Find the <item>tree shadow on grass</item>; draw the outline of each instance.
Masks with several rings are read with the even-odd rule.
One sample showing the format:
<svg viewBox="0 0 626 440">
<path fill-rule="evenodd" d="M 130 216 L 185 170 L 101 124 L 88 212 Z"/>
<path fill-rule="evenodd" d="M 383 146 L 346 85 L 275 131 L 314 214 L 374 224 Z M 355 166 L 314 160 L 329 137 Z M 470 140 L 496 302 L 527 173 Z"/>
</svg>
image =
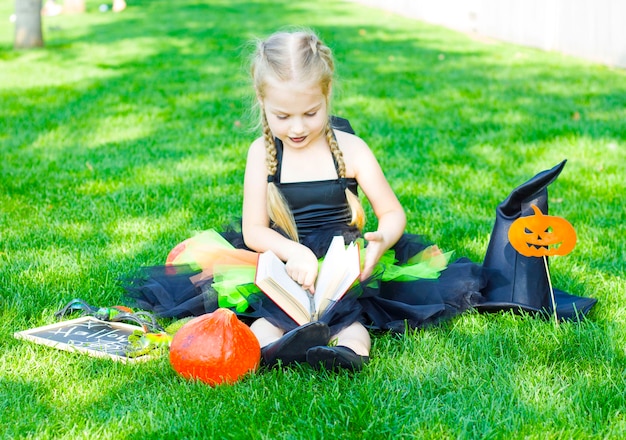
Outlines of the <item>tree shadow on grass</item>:
<svg viewBox="0 0 626 440">
<path fill-rule="evenodd" d="M 50 390 L 47 386 L 40 381 L 31 377 L 26 377 L 19 379 L 13 379 L 3 376 L 0 380 L 0 396 L 2 403 L 0 414 L 3 421 L 2 433 L 5 438 L 19 438 L 36 437 L 42 428 L 41 421 L 47 419 L 54 410 L 47 402 L 46 396 Z"/>
<path fill-rule="evenodd" d="M 268 3 L 249 1 L 171 4 L 170 2 L 136 2 L 115 20 L 85 25 L 80 32 L 56 36 L 36 62 L 70 66 L 75 59 L 88 66 L 85 78 L 70 84 L 0 90 L 3 163 L 4 219 L 19 219 L 6 236 L 9 253 L 29 242 L 32 251 L 68 251 L 78 239 L 86 254 L 120 262 L 115 268 L 159 262 L 170 248 L 192 231 L 222 225 L 238 215 L 246 147 L 257 134 L 248 131 L 246 116 L 251 96 L 245 70 L 246 43 L 254 36 L 262 36 L 288 25 L 305 25 L 316 29 L 334 50 L 339 74 L 334 105 L 337 114 L 348 117 L 357 131 L 372 146 L 411 217 L 411 225 L 437 238 L 451 236 L 454 249 L 470 237 L 483 241 L 491 230 L 495 206 L 517 185 L 568 156 L 571 162 L 552 193 L 565 200 L 571 213 L 589 204 L 588 195 L 607 182 L 610 189 L 595 199 L 596 205 L 613 204 L 625 186 L 618 167 L 624 161 L 626 81 L 623 75 L 567 58 L 507 45 L 487 46 L 440 28 L 398 18 L 385 23 L 368 10 L 328 1 L 322 11 L 317 5 L 283 1 Z M 602 170 L 596 182 L 580 182 L 566 174 L 571 167 L 574 172 L 592 167 Z M 599 233 L 616 225 L 610 222 L 597 225 Z M 91 49 L 97 61 L 89 62 L 86 57 Z M 78 262 L 85 255 L 69 255 Z"/>
</svg>

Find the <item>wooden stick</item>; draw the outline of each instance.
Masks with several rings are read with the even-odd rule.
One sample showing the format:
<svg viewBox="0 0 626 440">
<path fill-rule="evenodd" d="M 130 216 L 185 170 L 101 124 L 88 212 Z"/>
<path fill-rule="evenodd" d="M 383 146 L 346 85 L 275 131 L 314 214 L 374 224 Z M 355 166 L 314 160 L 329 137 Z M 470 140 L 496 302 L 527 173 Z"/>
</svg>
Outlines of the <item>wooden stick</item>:
<svg viewBox="0 0 626 440">
<path fill-rule="evenodd" d="M 544 255 L 543 258 L 547 276 L 551 296 L 551 300 L 553 308 L 553 314 L 555 322 L 555 325 L 558 326 L 559 325 L 557 313 L 557 309 L 555 297 L 554 292 L 551 281 L 551 278 L 549 270 L 547 256 Z"/>
</svg>

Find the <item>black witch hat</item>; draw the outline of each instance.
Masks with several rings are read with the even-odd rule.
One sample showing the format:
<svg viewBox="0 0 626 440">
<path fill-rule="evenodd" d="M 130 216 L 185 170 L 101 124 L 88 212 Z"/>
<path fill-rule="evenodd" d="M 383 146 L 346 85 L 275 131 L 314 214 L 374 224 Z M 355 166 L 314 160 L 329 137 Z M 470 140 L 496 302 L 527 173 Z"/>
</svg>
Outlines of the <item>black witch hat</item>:
<svg viewBox="0 0 626 440">
<path fill-rule="evenodd" d="M 550 291 L 549 274 L 542 258 L 524 256 L 517 252 L 509 242 L 508 231 L 511 225 L 516 219 L 533 214 L 532 205 L 537 206 L 546 216 L 548 212 L 548 195 L 547 186 L 558 177 L 565 165 L 565 160 L 553 168 L 539 173 L 529 180 L 512 191 L 510 195 L 497 207 L 495 223 L 483 264 L 489 274 L 488 283 L 482 291 L 485 301 L 475 308 L 481 312 L 495 312 L 503 310 L 510 310 L 515 312 L 542 313 L 553 315 L 554 311 Z M 559 319 L 573 319 L 586 314 L 593 306 L 597 299 L 575 296 L 554 288 L 556 314 Z"/>
</svg>

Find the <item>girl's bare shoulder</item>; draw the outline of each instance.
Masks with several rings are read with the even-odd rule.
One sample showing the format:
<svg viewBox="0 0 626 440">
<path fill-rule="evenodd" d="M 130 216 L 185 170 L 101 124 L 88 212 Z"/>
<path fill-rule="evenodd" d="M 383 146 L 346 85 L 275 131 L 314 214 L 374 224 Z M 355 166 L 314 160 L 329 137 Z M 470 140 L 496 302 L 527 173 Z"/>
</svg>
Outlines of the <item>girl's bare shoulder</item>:
<svg viewBox="0 0 626 440">
<path fill-rule="evenodd" d="M 263 137 L 259 137 L 252 142 L 248 150 L 247 157 L 247 161 L 249 165 L 251 161 L 252 162 L 256 163 L 265 161 L 265 145 Z"/>
<path fill-rule="evenodd" d="M 335 134 L 339 145 L 342 151 L 349 153 L 352 150 L 361 150 L 365 149 L 369 150 L 369 148 L 365 141 L 359 137 L 353 134 L 337 130 L 335 130 Z"/>
<path fill-rule="evenodd" d="M 256 153 L 260 152 L 264 152 L 265 148 L 264 139 L 261 135 L 261 137 L 256 138 L 251 144 L 248 151 L 251 152 L 256 152 Z"/>
</svg>

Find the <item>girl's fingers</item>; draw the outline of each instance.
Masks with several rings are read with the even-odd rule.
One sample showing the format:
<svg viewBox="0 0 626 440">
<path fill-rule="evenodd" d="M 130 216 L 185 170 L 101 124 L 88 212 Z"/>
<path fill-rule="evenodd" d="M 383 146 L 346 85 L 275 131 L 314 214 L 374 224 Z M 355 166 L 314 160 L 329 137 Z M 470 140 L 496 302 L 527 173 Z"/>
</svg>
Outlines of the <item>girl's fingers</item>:
<svg viewBox="0 0 626 440">
<path fill-rule="evenodd" d="M 291 271 L 293 272 L 288 272 L 289 276 L 301 286 L 305 290 L 309 290 L 313 295 L 314 291 L 314 284 L 317 273 L 313 272 L 314 273 L 301 272 Z"/>
<path fill-rule="evenodd" d="M 368 241 L 381 241 L 383 238 L 382 233 L 378 231 L 374 231 L 372 232 L 368 232 L 364 234 L 364 239 Z"/>
</svg>

